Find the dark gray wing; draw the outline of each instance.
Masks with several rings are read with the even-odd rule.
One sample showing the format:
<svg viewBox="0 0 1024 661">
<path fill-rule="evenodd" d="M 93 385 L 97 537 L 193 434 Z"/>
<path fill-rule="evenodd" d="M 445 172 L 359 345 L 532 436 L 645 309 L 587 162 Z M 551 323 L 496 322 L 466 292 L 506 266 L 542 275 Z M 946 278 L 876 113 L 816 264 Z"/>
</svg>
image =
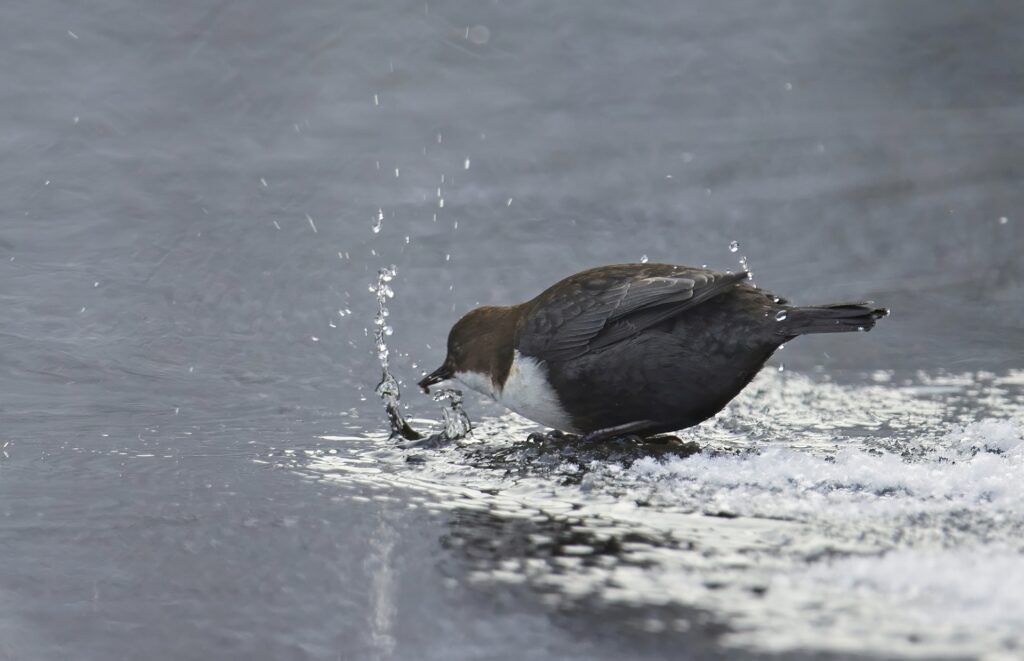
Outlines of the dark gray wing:
<svg viewBox="0 0 1024 661">
<path fill-rule="evenodd" d="M 523 353 L 550 362 L 569 360 L 590 351 L 619 342 L 701 303 L 746 279 L 747 273 L 723 274 L 701 269 L 654 264 L 605 267 L 577 274 L 555 285 L 531 302 L 531 310 L 520 330 L 517 346 Z"/>
</svg>

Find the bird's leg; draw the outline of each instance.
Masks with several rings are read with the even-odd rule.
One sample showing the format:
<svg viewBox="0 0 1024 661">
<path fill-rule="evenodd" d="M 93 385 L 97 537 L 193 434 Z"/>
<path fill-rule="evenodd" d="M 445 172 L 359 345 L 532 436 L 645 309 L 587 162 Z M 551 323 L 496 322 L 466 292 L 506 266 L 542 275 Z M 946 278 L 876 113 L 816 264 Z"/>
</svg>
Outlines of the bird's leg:
<svg viewBox="0 0 1024 661">
<path fill-rule="evenodd" d="M 581 441 L 585 443 L 607 440 L 612 438 L 634 434 L 641 436 L 643 432 L 657 426 L 656 422 L 649 420 L 640 420 L 607 428 L 591 431 L 582 436 Z"/>
</svg>

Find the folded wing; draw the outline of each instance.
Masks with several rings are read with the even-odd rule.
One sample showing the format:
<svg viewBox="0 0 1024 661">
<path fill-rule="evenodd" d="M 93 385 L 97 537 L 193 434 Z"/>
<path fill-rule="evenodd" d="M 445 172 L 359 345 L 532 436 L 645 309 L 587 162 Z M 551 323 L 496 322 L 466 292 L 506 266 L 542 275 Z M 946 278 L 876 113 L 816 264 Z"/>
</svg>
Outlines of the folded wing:
<svg viewBox="0 0 1024 661">
<path fill-rule="evenodd" d="M 722 274 L 706 270 L 656 264 L 652 265 L 626 265 L 585 271 L 544 292 L 532 302 L 533 312 L 520 332 L 518 347 L 524 353 L 549 362 L 565 361 L 627 339 L 646 329 L 683 312 L 729 289 L 747 278 L 747 273 Z"/>
</svg>

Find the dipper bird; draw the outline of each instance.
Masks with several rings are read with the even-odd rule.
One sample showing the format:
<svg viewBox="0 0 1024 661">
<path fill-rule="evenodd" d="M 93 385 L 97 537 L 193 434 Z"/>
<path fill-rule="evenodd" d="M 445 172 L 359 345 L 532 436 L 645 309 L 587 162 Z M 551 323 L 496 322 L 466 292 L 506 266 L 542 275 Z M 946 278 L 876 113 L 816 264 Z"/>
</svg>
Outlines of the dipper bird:
<svg viewBox="0 0 1024 661">
<path fill-rule="evenodd" d="M 601 266 L 569 276 L 530 300 L 513 306 L 484 306 L 468 312 L 449 331 L 445 362 L 417 384 L 427 393 L 430 385 L 454 378 L 530 420 L 558 430 L 582 435 L 585 442 L 625 435 L 650 436 L 693 426 L 715 415 L 749 383 L 776 349 L 801 334 L 868 331 L 889 311 L 864 302 L 797 307 L 748 282 L 748 272 L 728 273 L 678 265 L 649 263 Z"/>
</svg>

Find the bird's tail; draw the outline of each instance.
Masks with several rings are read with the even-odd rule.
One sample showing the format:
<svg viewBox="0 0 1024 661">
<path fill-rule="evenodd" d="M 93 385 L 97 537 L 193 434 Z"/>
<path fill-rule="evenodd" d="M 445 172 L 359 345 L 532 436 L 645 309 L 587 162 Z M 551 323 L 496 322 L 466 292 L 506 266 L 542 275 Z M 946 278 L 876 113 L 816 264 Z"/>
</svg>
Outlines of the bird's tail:
<svg viewBox="0 0 1024 661">
<path fill-rule="evenodd" d="M 795 336 L 805 334 L 843 332 L 868 331 L 873 328 L 877 320 L 890 314 L 888 309 L 874 307 L 873 302 L 854 302 L 815 306 L 787 308 L 784 316 L 780 313 L 777 333 L 786 336 Z"/>
</svg>

